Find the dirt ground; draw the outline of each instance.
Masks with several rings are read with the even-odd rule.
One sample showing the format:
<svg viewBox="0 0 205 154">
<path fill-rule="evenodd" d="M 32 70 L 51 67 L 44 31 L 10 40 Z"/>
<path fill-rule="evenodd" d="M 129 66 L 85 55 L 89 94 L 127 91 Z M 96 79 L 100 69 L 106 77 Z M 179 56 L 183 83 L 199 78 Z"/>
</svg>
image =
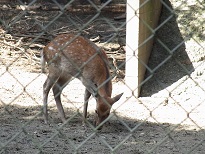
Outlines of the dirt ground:
<svg viewBox="0 0 205 154">
<path fill-rule="evenodd" d="M 3 39 L 0 40 L 0 109 L 0 153 L 6 154 L 49 153 L 80 153 L 99 154 L 103 153 L 132 154 L 139 154 L 152 153 L 161 154 L 170 153 L 177 154 L 186 153 L 203 154 L 205 150 L 205 135 L 204 131 L 205 127 L 205 114 L 204 110 L 205 106 L 205 76 L 204 72 L 205 68 L 205 57 L 204 50 L 205 42 L 203 36 L 199 35 L 189 35 L 189 25 L 182 25 L 192 22 L 193 18 L 187 18 L 189 12 L 187 8 L 195 6 L 193 3 L 179 6 L 178 2 L 173 0 L 169 2 L 166 0 L 166 5 L 175 9 L 176 15 L 169 20 L 157 31 L 151 57 L 148 66 L 152 69 L 160 66 L 155 72 L 152 78 L 149 78 L 151 73 L 147 72 L 145 79 L 150 79 L 142 86 L 141 98 L 128 98 L 124 96 L 113 106 L 110 118 L 101 131 L 96 131 L 92 125 L 94 118 L 95 102 L 94 97 L 90 99 L 88 110 L 89 114 L 86 128 L 82 126 L 82 116 L 84 88 L 80 81 L 73 79 L 63 92 L 62 100 L 66 114 L 68 119 L 66 124 L 62 124 L 58 115 L 52 93 L 49 94 L 49 125 L 44 124 L 42 114 L 42 86 L 46 78 L 46 74 L 40 73 L 39 52 L 46 43 L 54 37 L 51 34 L 55 35 L 72 31 L 77 31 L 76 25 L 78 27 L 82 26 L 82 23 L 91 19 L 94 16 L 90 14 L 78 14 L 66 16 L 62 15 L 51 26 L 47 27 L 47 34 L 43 34 L 36 40 L 34 40 L 42 29 L 42 25 L 49 22 L 57 12 L 32 12 L 22 15 L 21 13 L 13 11 L 0 11 L 2 19 L 10 24 L 9 30 L 2 26 L 0 33 L 5 34 Z M 125 19 L 116 21 L 112 19 L 119 14 L 105 14 L 97 18 L 83 31 L 82 35 L 91 39 L 94 39 L 96 44 L 104 48 L 108 54 L 110 61 L 116 60 L 118 66 L 124 64 L 125 60 Z M 119 67 L 120 71 L 117 77 L 113 81 L 113 95 L 126 91 L 127 87 L 124 83 L 124 67 Z M 162 40 L 170 50 L 175 50 L 173 57 L 166 62 L 161 64 L 169 55 L 164 49 L 158 40 Z M 171 15 L 170 11 L 163 6 L 162 14 L 160 18 L 160 25 Z M 115 29 L 108 24 L 111 23 L 117 27 L 121 26 L 117 39 L 111 39 Z M 14 15 L 21 16 L 21 20 L 15 20 Z M 37 21 L 43 21 L 41 26 Z M 71 20 L 77 24 L 75 25 L 71 24 Z M 103 44 L 110 39 L 109 43 Z M 194 20 L 197 22 L 198 16 Z M 16 24 L 11 24 L 14 20 Z M 65 18 L 70 21 L 66 22 Z"/>
</svg>

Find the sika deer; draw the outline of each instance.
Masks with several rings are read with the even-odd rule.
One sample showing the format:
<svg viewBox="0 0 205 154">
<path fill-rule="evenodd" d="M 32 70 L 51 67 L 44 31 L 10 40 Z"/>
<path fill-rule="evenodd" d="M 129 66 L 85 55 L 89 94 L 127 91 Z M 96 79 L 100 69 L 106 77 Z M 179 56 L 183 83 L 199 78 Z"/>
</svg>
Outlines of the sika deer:
<svg viewBox="0 0 205 154">
<path fill-rule="evenodd" d="M 59 114 L 63 122 L 66 120 L 64 110 L 62 105 L 60 96 L 63 89 L 69 82 L 72 77 L 80 79 L 86 88 L 84 98 L 83 122 L 84 120 L 84 123 L 87 115 L 87 111 L 88 101 L 91 94 L 96 98 L 96 115 L 95 124 L 98 125 L 102 122 L 109 116 L 111 107 L 115 102 L 119 100 L 122 94 L 120 94 L 111 99 L 112 88 L 112 84 L 109 70 L 108 65 L 108 60 L 106 55 L 104 51 L 99 48 L 92 42 L 80 36 L 76 36 L 72 34 L 64 34 L 58 36 L 44 48 L 42 55 L 43 61 L 44 58 L 48 65 L 49 74 L 43 86 L 43 98 L 44 108 L 43 110 L 45 123 L 49 122 L 48 121 L 47 104 L 48 94 L 51 88 L 52 88 Z"/>
</svg>

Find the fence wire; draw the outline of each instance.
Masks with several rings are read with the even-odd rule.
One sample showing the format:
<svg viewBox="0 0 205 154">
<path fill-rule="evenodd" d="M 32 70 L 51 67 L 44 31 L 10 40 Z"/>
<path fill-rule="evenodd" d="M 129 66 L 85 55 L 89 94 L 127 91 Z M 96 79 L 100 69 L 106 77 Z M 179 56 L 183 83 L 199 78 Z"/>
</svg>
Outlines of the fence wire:
<svg viewBox="0 0 205 154">
<path fill-rule="evenodd" d="M 143 81 L 140 85 L 141 89 L 140 97 L 135 96 L 133 91 L 132 97 L 125 97 L 126 90 L 132 90 L 125 82 L 126 46 L 130 46 L 126 40 L 126 25 L 131 21 L 126 21 L 126 1 L 114 0 L 97 0 L 93 1 L 73 0 L 54 0 L 50 1 L 30 0 L 3 0 L 0 4 L 0 86 L 0 153 L 4 154 L 15 153 L 112 153 L 122 154 L 167 153 L 185 154 L 192 153 L 203 154 L 205 150 L 205 116 L 204 112 L 205 104 L 205 62 L 205 30 L 205 23 L 204 19 L 205 13 L 205 0 L 161 0 L 162 8 L 158 25 L 155 29 L 150 28 L 149 24 L 142 20 L 144 26 L 149 28 L 152 33 L 139 47 L 154 38 L 153 48 L 147 65 L 138 57 L 139 63 L 143 63 L 147 70 Z M 72 59 L 66 56 L 66 63 L 72 66 L 77 73 L 71 75 L 84 79 L 84 84 L 89 82 L 91 87 L 88 91 L 92 94 L 88 104 L 88 114 L 84 124 L 83 122 L 84 94 L 85 88 L 81 82 L 74 77 L 60 86 L 55 98 L 60 94 L 65 112 L 66 119 L 63 123 L 58 113 L 52 91 L 48 97 L 48 124 L 44 124 L 43 111 L 43 85 L 48 75 L 48 66 L 45 67 L 46 74 L 41 72 L 41 53 L 44 47 L 57 36 L 65 34 L 73 34 L 72 39 L 61 46 L 55 40 L 49 51 L 55 47 L 60 52 L 48 64 L 52 65 L 67 48 L 81 36 L 94 43 L 83 47 L 82 50 L 90 47 L 96 49 L 96 53 L 91 56 L 83 64 L 79 65 Z M 95 103 L 101 98 L 105 104 L 110 102 L 98 92 L 108 85 L 111 80 L 113 84 L 113 96 L 124 92 L 122 98 L 112 106 L 111 113 L 97 128 L 94 123 L 96 116 L 95 110 L 99 111 Z M 90 82 L 95 79 L 87 79 L 82 72 L 84 68 L 99 57 L 98 62 L 109 68 L 111 75 L 106 77 L 104 81 L 99 85 Z M 139 7 L 146 5 L 151 0 L 144 0 Z M 107 53 L 108 60 L 103 55 L 101 48 Z M 81 55 L 77 55 L 85 58 L 89 53 Z M 86 74 L 92 76 L 93 71 Z M 97 129 L 103 124 L 102 130 Z M 76 43 L 74 47 L 82 46 Z M 54 75 L 60 75 L 57 71 Z M 133 66 L 132 70 L 137 71 Z"/>
</svg>

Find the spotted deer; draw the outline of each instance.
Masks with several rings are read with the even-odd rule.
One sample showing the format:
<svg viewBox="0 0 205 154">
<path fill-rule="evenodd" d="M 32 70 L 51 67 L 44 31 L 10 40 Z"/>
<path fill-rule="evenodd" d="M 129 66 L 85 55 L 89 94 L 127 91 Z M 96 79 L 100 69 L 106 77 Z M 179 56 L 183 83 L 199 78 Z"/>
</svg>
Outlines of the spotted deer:
<svg viewBox="0 0 205 154">
<path fill-rule="evenodd" d="M 46 46 L 44 48 L 42 54 L 42 62 L 47 62 L 49 72 L 46 80 L 43 86 L 43 101 L 44 105 L 43 109 L 44 119 L 45 123 L 48 123 L 48 117 L 47 104 L 48 94 L 51 88 L 52 88 L 54 96 L 58 111 L 62 121 L 65 123 L 66 119 L 60 96 L 64 87 L 68 84 L 72 77 L 78 78 L 86 88 L 85 89 L 84 100 L 83 119 L 84 123 L 87 115 L 88 101 L 92 93 L 96 100 L 96 115 L 95 122 L 96 126 L 102 122 L 109 116 L 111 107 L 113 104 L 121 98 L 122 94 L 120 94 L 112 98 L 111 99 L 112 89 L 112 84 L 111 77 L 108 65 L 108 59 L 106 53 L 89 40 L 81 36 L 76 36 L 73 34 L 63 34 L 58 36 Z"/>
</svg>

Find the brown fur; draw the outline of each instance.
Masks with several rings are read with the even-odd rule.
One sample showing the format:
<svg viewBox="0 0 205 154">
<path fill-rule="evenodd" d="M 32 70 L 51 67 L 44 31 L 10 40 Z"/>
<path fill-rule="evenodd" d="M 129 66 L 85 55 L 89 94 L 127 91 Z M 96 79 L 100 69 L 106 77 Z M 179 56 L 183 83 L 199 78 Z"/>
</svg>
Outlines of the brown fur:
<svg viewBox="0 0 205 154">
<path fill-rule="evenodd" d="M 111 99 L 112 89 L 112 84 L 108 64 L 108 59 L 104 51 L 96 46 L 94 43 L 80 36 L 76 36 L 72 34 L 64 34 L 58 36 L 44 48 L 42 57 L 44 58 L 48 65 L 49 72 L 48 77 L 44 84 L 43 89 L 44 114 L 46 124 L 48 119 L 47 110 L 47 99 L 49 91 L 53 86 L 53 91 L 57 107 L 62 120 L 62 122 L 66 120 L 60 97 L 62 90 L 68 83 L 73 76 L 80 79 L 86 88 L 84 102 L 84 122 L 87 115 L 87 110 L 88 100 L 91 94 L 96 97 L 97 104 L 96 109 L 97 116 L 96 121 L 97 126 L 105 119 L 109 116 L 111 106 L 118 100 L 119 100 L 122 94 L 118 95 Z"/>
</svg>

